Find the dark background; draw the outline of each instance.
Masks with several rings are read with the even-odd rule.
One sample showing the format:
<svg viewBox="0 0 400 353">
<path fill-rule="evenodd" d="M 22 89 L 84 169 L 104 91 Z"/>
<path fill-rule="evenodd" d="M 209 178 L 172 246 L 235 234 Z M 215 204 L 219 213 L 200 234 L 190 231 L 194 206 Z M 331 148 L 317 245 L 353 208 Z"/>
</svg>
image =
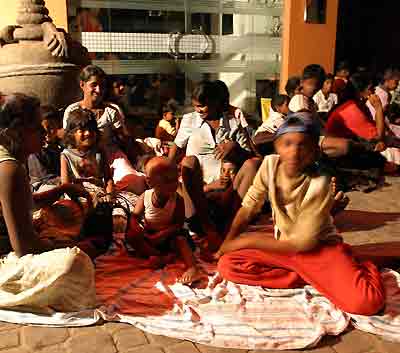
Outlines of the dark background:
<svg viewBox="0 0 400 353">
<path fill-rule="evenodd" d="M 400 0 L 340 0 L 338 18 L 336 50 L 336 64 L 342 60 L 347 60 L 351 65 L 353 70 L 358 66 L 365 66 L 370 70 L 374 72 L 380 72 L 389 66 L 393 66 L 400 67 Z"/>
</svg>

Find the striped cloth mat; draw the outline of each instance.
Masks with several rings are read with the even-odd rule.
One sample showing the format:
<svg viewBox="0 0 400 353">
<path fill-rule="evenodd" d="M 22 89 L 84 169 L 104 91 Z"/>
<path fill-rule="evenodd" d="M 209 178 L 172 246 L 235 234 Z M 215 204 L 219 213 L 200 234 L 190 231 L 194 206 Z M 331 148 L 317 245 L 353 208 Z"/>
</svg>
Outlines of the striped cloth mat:
<svg viewBox="0 0 400 353">
<path fill-rule="evenodd" d="M 387 298 L 386 310 L 380 316 L 366 317 L 346 314 L 335 307 L 331 302 L 309 286 L 299 289 L 289 289 L 281 290 L 235 284 L 228 281 L 220 281 L 215 266 L 198 260 L 208 276 L 194 288 L 176 283 L 176 279 L 183 271 L 183 264 L 175 263 L 162 269 L 154 270 L 146 268 L 146 261 L 127 256 L 125 249 L 121 247 L 116 249 L 114 254 L 101 257 L 97 262 L 97 291 L 101 306 L 99 310 L 104 319 L 130 323 L 138 328 L 154 334 L 163 335 L 218 347 L 250 349 L 299 349 L 316 345 L 324 335 L 338 335 L 345 330 L 352 320 L 358 329 L 381 335 L 385 338 L 400 341 L 400 275 L 391 270 L 384 270 L 383 275 Z"/>
</svg>

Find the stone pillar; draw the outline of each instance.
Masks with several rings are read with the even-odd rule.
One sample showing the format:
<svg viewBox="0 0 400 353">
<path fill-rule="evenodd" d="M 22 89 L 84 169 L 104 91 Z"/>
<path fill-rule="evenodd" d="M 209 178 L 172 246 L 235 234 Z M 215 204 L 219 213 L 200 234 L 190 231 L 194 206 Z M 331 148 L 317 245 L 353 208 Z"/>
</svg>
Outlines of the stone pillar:
<svg viewBox="0 0 400 353">
<path fill-rule="evenodd" d="M 58 27 L 62 28 L 67 32 L 68 28 L 67 0 L 47 0 L 46 5 L 53 20 L 54 24 Z M 13 0 L 0 0 L 0 5 L 2 10 L 0 12 L 0 29 L 8 25 L 16 23 L 17 13 L 17 1 Z"/>
<path fill-rule="evenodd" d="M 0 30 L 0 89 L 2 93 L 11 93 L 18 92 L 36 96 L 40 99 L 42 104 L 51 104 L 58 108 L 62 108 L 80 98 L 79 79 L 79 73 L 82 67 L 90 63 L 87 51 L 80 43 L 73 41 L 63 29 L 58 29 L 44 0 L 15 0 L 9 3 L 16 4 L 15 10 L 16 19 Z M 58 16 L 57 19 L 67 27 L 66 1 L 62 0 L 48 1 Z"/>
</svg>

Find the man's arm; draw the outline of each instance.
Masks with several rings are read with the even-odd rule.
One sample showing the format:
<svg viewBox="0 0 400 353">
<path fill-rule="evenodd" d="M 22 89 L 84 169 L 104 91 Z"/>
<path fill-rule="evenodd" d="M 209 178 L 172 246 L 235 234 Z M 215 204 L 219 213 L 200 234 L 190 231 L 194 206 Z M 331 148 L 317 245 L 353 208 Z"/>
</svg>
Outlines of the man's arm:
<svg viewBox="0 0 400 353">
<path fill-rule="evenodd" d="M 181 152 L 183 150 L 179 147 L 174 143 L 173 143 L 169 150 L 168 158 L 172 161 L 176 162 L 178 156 Z"/>
<path fill-rule="evenodd" d="M 253 139 L 253 141 L 256 146 L 259 145 L 266 143 L 272 143 L 273 141 L 274 134 L 267 131 L 263 131 L 265 132 L 260 132 L 255 135 Z"/>
</svg>

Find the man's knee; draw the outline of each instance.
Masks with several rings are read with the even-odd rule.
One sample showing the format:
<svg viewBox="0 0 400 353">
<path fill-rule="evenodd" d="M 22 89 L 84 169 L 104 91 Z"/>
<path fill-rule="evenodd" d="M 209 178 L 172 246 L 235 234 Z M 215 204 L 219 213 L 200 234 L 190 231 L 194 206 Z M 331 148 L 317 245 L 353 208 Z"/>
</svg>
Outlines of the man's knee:
<svg viewBox="0 0 400 353">
<path fill-rule="evenodd" d="M 360 315 L 364 315 L 369 316 L 373 315 L 380 311 L 383 307 L 385 302 L 384 297 L 383 291 L 378 289 L 372 288 L 368 291 L 368 295 L 364 296 L 360 294 L 347 299 L 346 307 L 341 309 L 349 313 Z"/>
</svg>

